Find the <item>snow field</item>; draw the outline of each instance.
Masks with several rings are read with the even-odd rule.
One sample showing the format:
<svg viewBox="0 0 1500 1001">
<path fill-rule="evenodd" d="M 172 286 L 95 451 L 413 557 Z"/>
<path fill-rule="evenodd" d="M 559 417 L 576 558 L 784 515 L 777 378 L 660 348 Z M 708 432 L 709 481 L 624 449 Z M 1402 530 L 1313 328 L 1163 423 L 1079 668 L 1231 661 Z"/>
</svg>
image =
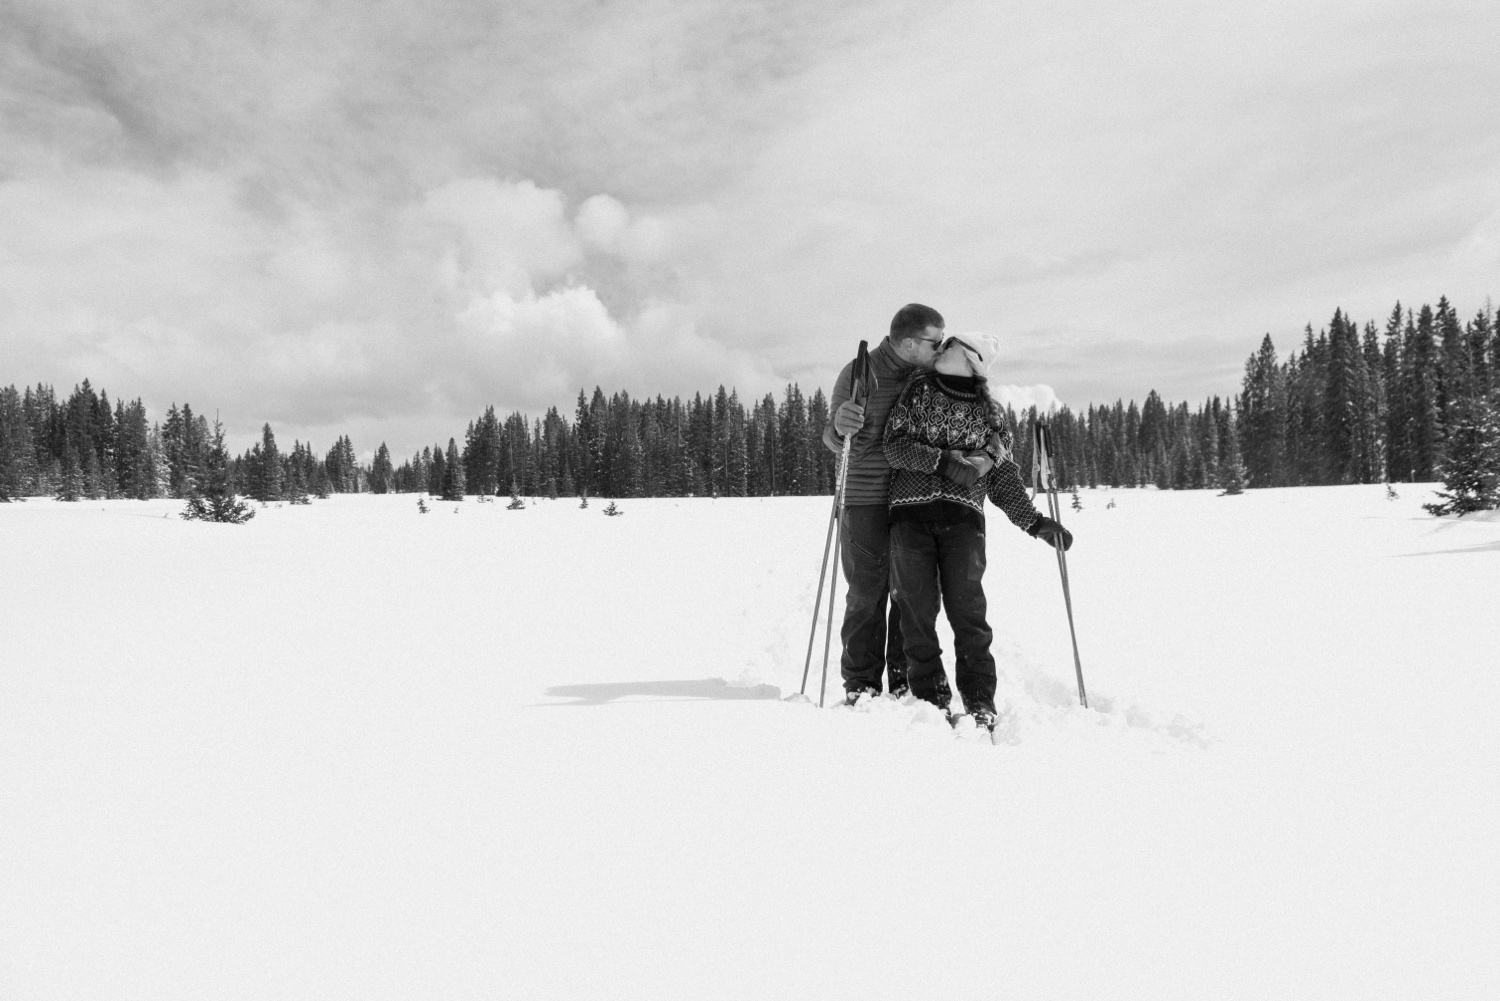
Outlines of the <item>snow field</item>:
<svg viewBox="0 0 1500 1001">
<path fill-rule="evenodd" d="M 1069 562 L 1090 711 L 1078 707 L 1055 558 L 991 511 L 987 584 L 1001 676 L 1002 742 L 981 744 L 888 699 L 823 711 L 778 700 L 799 686 L 828 512 L 827 498 L 625 501 L 621 519 L 560 499 L 513 512 L 471 500 L 418 515 L 413 497 L 340 497 L 305 508 L 266 508 L 242 528 L 181 522 L 174 501 L 0 505 L 0 943 L 0 996 L 21 998 L 798 997 L 1492 997 L 1500 986 L 1494 793 L 1500 520 L 1426 518 L 1427 487 L 1298 488 L 1221 499 L 1202 492 L 1084 491 Z M 816 700 L 823 636 L 819 628 L 809 689 Z"/>
</svg>

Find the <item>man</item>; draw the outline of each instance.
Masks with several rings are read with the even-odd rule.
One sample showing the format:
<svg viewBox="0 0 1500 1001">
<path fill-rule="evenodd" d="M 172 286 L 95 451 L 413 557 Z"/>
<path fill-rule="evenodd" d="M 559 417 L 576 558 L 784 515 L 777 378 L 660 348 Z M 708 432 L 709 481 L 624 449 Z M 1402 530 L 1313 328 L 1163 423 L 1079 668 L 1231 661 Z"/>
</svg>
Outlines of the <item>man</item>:
<svg viewBox="0 0 1500 1001">
<path fill-rule="evenodd" d="M 894 315 L 888 336 L 869 354 L 872 376 L 863 403 L 851 400 L 852 362 L 838 375 L 831 397 L 829 424 L 823 435 L 828 449 L 841 454 L 845 439 L 852 436 L 840 538 L 842 569 L 847 583 L 846 610 L 841 635 L 843 648 L 841 671 L 848 704 L 865 692 L 878 693 L 882 690 L 882 672 L 889 667 L 889 690 L 900 695 L 905 689 L 905 659 L 898 611 L 892 602 L 887 623 L 890 571 L 888 503 L 891 468 L 884 453 L 883 439 L 887 418 L 906 379 L 916 371 L 932 369 L 944 336 L 945 321 L 937 311 L 921 304 L 907 304 Z"/>
</svg>

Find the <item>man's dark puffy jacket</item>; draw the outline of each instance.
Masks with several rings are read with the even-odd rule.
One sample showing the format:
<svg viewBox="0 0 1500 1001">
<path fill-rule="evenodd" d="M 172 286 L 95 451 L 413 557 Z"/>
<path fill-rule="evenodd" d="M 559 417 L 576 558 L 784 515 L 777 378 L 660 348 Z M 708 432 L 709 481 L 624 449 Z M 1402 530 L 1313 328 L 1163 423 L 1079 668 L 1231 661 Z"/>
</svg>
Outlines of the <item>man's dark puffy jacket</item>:
<svg viewBox="0 0 1500 1001">
<path fill-rule="evenodd" d="M 883 444 L 886 421 L 907 378 L 918 369 L 899 358 L 893 347 L 890 338 L 886 337 L 868 354 L 876 385 L 866 385 L 865 420 L 863 427 L 854 435 L 845 491 L 845 506 L 865 505 L 888 504 L 891 468 L 885 454 Z M 843 440 L 832 423 L 838 408 L 850 399 L 853 361 L 840 371 L 831 395 L 829 422 L 823 434 L 825 445 L 837 454 L 842 452 Z"/>
</svg>

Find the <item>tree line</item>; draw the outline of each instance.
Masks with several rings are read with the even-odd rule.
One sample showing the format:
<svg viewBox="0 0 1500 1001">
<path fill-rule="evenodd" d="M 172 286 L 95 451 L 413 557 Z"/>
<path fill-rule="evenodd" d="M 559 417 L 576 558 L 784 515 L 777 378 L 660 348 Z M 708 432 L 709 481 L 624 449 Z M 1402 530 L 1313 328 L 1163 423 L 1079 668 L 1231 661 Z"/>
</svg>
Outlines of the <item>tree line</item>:
<svg viewBox="0 0 1500 1001">
<path fill-rule="evenodd" d="M 382 442 L 366 475 L 372 492 L 425 492 L 439 496 L 511 494 L 537 496 L 754 496 L 831 494 L 836 476 L 836 458 L 821 444 L 829 405 L 820 388 L 808 399 L 795 383 L 786 387 L 779 402 L 771 393 L 746 408 L 735 391 L 722 387 L 708 397 L 636 399 L 623 391 L 608 397 L 597 387 L 591 397 L 581 390 L 571 422 L 554 407 L 533 420 L 516 411 L 502 420 L 491 406 L 469 423 L 460 446 L 456 440 L 424 448 L 397 466 Z"/>
<path fill-rule="evenodd" d="M 1382 326 L 1358 322 L 1337 308 L 1328 326 L 1315 333 L 1309 323 L 1300 346 L 1281 361 L 1269 333 L 1247 360 L 1240 393 L 1232 399 L 1215 397 L 1197 406 L 1164 403 L 1153 390 L 1142 405 L 1090 406 L 1077 414 L 1064 406 L 1052 415 L 1059 481 L 1063 485 L 1155 486 L 1172 489 L 1222 487 L 1241 474 L 1250 488 L 1448 479 L 1474 467 L 1500 476 L 1500 457 L 1483 430 L 1500 404 L 1500 317 L 1489 305 L 1464 322 L 1445 298 L 1416 310 L 1396 304 Z M 1022 441 L 1023 469 L 1029 461 L 1028 441 Z M 1036 419 L 1034 408 L 1022 418 Z"/>
<path fill-rule="evenodd" d="M 1282 362 L 1268 333 L 1247 361 L 1240 393 L 1195 404 L 1165 402 L 1153 389 L 1141 405 L 1123 402 L 1044 412 L 1006 408 L 1022 470 L 1031 469 L 1031 421 L 1051 421 L 1058 485 L 1222 489 L 1435 479 L 1472 467 L 1493 478 L 1500 455 L 1491 431 L 1500 387 L 1500 320 L 1489 306 L 1464 323 L 1444 297 L 1436 307 L 1394 308 L 1383 326 L 1360 324 L 1339 310 L 1318 334 L 1308 324 L 1302 344 Z M 794 384 L 745 405 L 734 390 L 670 399 L 580 391 L 571 419 L 554 407 L 539 418 L 513 412 L 502 419 L 491 405 L 462 434 L 397 461 L 382 441 L 369 464 L 361 464 L 347 435 L 320 457 L 307 442 L 280 448 L 268 423 L 256 445 L 223 463 L 230 489 L 262 501 L 297 500 L 343 492 L 420 492 L 447 498 L 508 493 L 533 496 L 755 496 L 831 494 L 838 458 L 821 444 L 829 404 L 821 388 L 808 397 Z M 150 423 L 141 400 L 114 402 L 84 381 L 64 400 L 49 386 L 0 389 L 0 498 L 33 495 L 146 498 L 192 496 L 204 482 L 215 437 L 203 415 L 174 403 L 161 423 Z"/>
<path fill-rule="evenodd" d="M 1396 304 L 1380 329 L 1372 320 L 1361 325 L 1338 310 L 1327 328 L 1314 335 L 1309 325 L 1300 351 L 1279 364 L 1269 334 L 1247 362 L 1238 415 L 1251 486 L 1270 486 L 1436 480 L 1459 456 L 1454 454 L 1458 428 L 1485 419 L 1500 390 L 1500 330 L 1489 304 L 1464 323 L 1445 297 L 1433 308 L 1425 304 L 1415 311 Z"/>
<path fill-rule="evenodd" d="M 90 498 L 188 498 L 204 490 L 218 465 L 223 466 L 229 490 L 264 500 L 299 499 L 312 492 L 325 497 L 330 491 L 357 491 L 363 479 L 350 440 L 344 435 L 320 461 L 310 446 L 297 441 L 290 452 L 279 451 L 269 425 L 264 428 L 262 441 L 237 459 L 228 457 L 223 446 L 223 428 L 217 421 L 212 428 L 203 414 L 195 414 L 190 404 L 170 406 L 164 422 L 149 422 L 142 400 L 110 402 L 107 391 L 96 392 L 87 378 L 63 400 L 51 386 L 39 385 L 19 391 L 13 385 L 0 389 L 0 501 L 25 496 L 55 496 L 66 501 Z"/>
<path fill-rule="evenodd" d="M 279 446 L 269 423 L 262 427 L 261 440 L 240 455 L 222 460 L 230 491 L 268 502 L 356 492 L 422 492 L 451 499 L 508 492 L 539 496 L 752 496 L 832 493 L 837 459 L 822 446 L 821 435 L 828 418 L 827 399 L 819 389 L 808 399 L 797 384 L 790 384 L 779 402 L 770 393 L 747 409 L 734 391 L 720 389 L 709 397 L 634 399 L 622 391 L 608 398 L 597 387 L 591 398 L 581 391 L 572 422 L 553 408 L 536 420 L 516 411 L 501 421 L 492 406 L 468 425 L 461 448 L 455 439 L 427 447 L 396 465 L 383 441 L 369 464 L 359 462 L 350 437 L 341 435 L 321 458 L 309 443 L 295 442 L 289 451 Z M 150 423 L 141 400 L 114 402 L 86 379 L 64 399 L 50 386 L 0 388 L 0 499 L 53 495 L 62 499 L 190 497 L 204 489 L 223 435 L 189 404 L 171 404 L 164 422 Z"/>
</svg>

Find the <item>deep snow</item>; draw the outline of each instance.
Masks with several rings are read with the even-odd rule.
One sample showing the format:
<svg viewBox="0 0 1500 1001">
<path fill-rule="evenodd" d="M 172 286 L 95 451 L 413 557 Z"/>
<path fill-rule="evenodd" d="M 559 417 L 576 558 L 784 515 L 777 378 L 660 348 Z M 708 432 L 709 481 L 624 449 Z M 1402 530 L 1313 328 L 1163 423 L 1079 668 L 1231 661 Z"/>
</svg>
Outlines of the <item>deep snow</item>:
<svg viewBox="0 0 1500 1001">
<path fill-rule="evenodd" d="M 1430 519 L 1419 510 L 1431 488 L 1399 485 L 1395 502 L 1379 486 L 1257 491 L 1232 499 L 1201 492 L 1085 491 L 1069 561 L 1090 710 L 1078 708 L 1055 559 L 991 510 L 988 590 L 1008 721 L 998 746 L 963 740 L 891 702 L 825 711 L 777 699 L 799 687 L 828 499 L 624 500 L 620 519 L 563 499 L 508 512 L 503 503 L 438 503 L 419 516 L 414 496 L 340 497 L 308 507 L 265 508 L 245 527 L 181 522 L 177 502 L 29 502 L 0 509 L 0 998 L 980 997 L 1057 998 L 1493 997 L 1500 993 L 1500 854 L 1495 851 L 1500 518 Z"/>
</svg>

